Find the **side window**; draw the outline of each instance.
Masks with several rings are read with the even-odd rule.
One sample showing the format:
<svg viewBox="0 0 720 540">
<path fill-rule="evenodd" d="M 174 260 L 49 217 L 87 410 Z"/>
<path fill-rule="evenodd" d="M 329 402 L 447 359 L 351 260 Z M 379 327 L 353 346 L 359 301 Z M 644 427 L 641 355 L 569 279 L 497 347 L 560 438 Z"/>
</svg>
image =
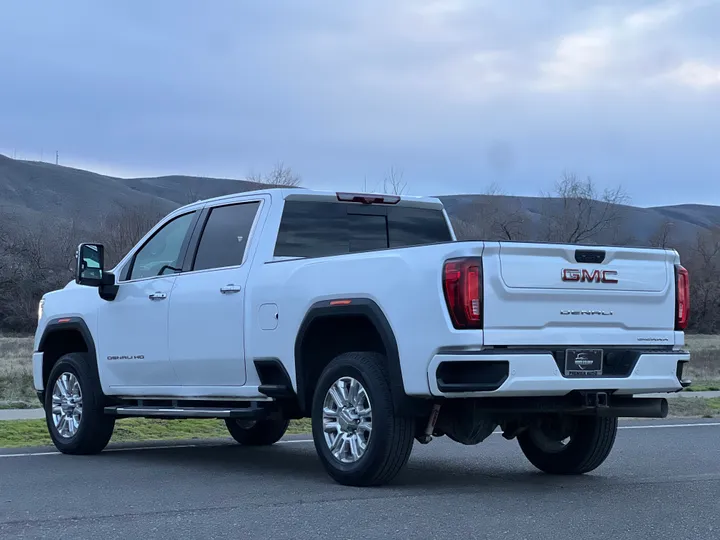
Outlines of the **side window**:
<svg viewBox="0 0 720 540">
<path fill-rule="evenodd" d="M 131 280 L 152 277 L 179 272 L 182 262 L 178 260 L 182 255 L 184 243 L 189 227 L 193 220 L 194 212 L 192 212 L 178 217 L 164 225 L 136 254 L 133 260 L 131 272 L 127 279 Z"/>
<path fill-rule="evenodd" d="M 442 212 L 438 210 L 433 209 L 406 207 L 396 207 L 391 210 L 388 215 L 389 247 L 394 248 L 446 242 L 452 242 L 452 237 L 448 225 Z"/>
<path fill-rule="evenodd" d="M 347 212 L 345 207 L 339 204 L 310 201 L 286 201 L 279 229 L 274 253 L 275 257 L 318 257 L 335 255 L 348 252 L 347 221 Z"/>
<path fill-rule="evenodd" d="M 260 203 L 256 202 L 249 202 L 217 207 L 211 210 L 200 239 L 194 264 L 192 270 L 200 270 L 238 266 L 242 263 L 251 228 Z"/>
</svg>

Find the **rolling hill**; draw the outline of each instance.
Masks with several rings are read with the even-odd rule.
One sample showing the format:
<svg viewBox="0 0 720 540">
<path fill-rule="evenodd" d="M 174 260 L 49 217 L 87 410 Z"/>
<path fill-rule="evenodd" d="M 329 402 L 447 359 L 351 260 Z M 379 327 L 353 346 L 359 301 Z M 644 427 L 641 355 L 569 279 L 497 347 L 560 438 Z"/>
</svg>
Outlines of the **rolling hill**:
<svg viewBox="0 0 720 540">
<path fill-rule="evenodd" d="M 74 218 L 77 228 L 91 230 L 93 223 L 107 213 L 120 208 L 152 208 L 154 213 L 163 214 L 189 201 L 260 188 L 261 184 L 241 180 L 179 176 L 125 179 L 106 176 L 87 171 L 45 163 L 16 160 L 0 155 L 0 224 L 32 228 L 37 223 L 50 219 L 57 224 Z M 694 241 L 698 233 L 720 227 L 720 207 L 688 204 L 673 206 L 644 208 L 633 206 L 616 207 L 621 218 L 614 230 L 603 233 L 596 241 L 618 244 L 646 245 L 665 227 L 671 227 L 673 242 L 681 244 Z M 523 237 L 532 240 L 543 216 L 562 211 L 562 200 L 537 197 L 516 197 L 468 194 L 464 195 L 440 196 L 453 219 L 472 224 L 481 224 L 490 213 L 503 209 L 511 211 L 523 232 Z"/>
</svg>

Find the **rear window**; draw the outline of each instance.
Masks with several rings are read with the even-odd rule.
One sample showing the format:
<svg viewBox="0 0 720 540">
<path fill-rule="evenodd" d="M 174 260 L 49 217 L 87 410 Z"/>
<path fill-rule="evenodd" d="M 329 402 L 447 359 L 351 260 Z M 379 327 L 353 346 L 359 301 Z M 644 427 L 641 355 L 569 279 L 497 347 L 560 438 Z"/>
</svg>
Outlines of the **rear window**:
<svg viewBox="0 0 720 540">
<path fill-rule="evenodd" d="M 450 231 L 441 210 L 434 209 L 392 206 L 365 206 L 355 203 L 318 202 L 313 201 L 286 201 L 274 253 L 278 257 L 319 257 L 390 248 L 397 248 L 452 241 Z"/>
</svg>

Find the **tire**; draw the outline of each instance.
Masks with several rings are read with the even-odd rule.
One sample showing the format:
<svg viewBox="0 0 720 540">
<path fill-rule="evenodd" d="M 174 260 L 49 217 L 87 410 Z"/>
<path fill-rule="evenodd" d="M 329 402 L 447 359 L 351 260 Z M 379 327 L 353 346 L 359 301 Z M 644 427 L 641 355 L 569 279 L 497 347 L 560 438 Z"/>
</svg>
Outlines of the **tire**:
<svg viewBox="0 0 720 540">
<path fill-rule="evenodd" d="M 112 436 L 116 418 L 104 414 L 104 399 L 98 377 L 90 366 L 94 359 L 89 355 L 82 353 L 70 353 L 61 357 L 53 367 L 49 375 L 45 392 L 45 413 L 48 430 L 54 445 L 61 452 L 67 454 L 95 454 L 100 452 L 106 447 Z M 56 408 L 55 412 L 62 411 L 57 424 L 53 412 L 54 400 Z M 80 396 L 80 414 L 78 414 L 77 400 Z M 69 398 L 61 398 L 64 388 Z M 56 384 L 61 377 L 63 382 L 58 384 L 56 390 Z"/>
<path fill-rule="evenodd" d="M 561 438 L 556 430 L 554 436 L 548 433 L 551 429 L 535 426 L 518 435 L 519 446 L 526 457 L 537 469 L 550 474 L 565 475 L 580 475 L 594 470 L 604 462 L 613 448 L 618 428 L 618 419 L 611 417 L 576 416 L 559 419 L 566 424 L 562 434 L 570 436 L 569 442 L 561 447 L 550 449 L 547 444 L 558 445 Z"/>
<path fill-rule="evenodd" d="M 280 440 L 287 430 L 289 424 L 289 420 L 280 416 L 255 421 L 251 421 L 229 418 L 225 419 L 225 423 L 228 430 L 233 439 L 240 444 L 247 446 L 268 446 L 273 444 Z"/>
<path fill-rule="evenodd" d="M 322 372 L 315 390 L 312 405 L 312 431 L 316 451 L 326 472 L 337 482 L 343 485 L 363 487 L 383 485 L 391 481 L 406 465 L 414 443 L 414 419 L 395 416 L 385 357 L 377 353 L 365 352 L 351 352 L 338 355 Z M 329 390 L 341 380 L 349 387 L 353 378 L 365 390 L 358 392 L 359 397 L 354 401 L 355 407 L 338 407 Z M 326 399 L 330 401 L 329 409 L 337 408 L 327 419 L 338 426 L 326 436 L 324 425 Z M 333 441 L 340 443 L 340 457 L 335 456 L 330 447 Z M 341 431 L 341 424 L 352 431 Z M 355 441 L 353 447 L 349 441 L 349 437 Z M 369 418 L 371 430 L 367 430 Z"/>
</svg>

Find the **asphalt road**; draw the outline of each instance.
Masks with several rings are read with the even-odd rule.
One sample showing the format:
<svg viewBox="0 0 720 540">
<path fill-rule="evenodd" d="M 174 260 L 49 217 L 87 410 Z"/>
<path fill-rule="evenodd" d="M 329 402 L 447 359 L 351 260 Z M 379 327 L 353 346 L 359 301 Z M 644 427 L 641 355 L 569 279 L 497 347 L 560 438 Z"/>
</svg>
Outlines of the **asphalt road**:
<svg viewBox="0 0 720 540">
<path fill-rule="evenodd" d="M 361 489 L 338 486 L 326 476 L 307 437 L 292 438 L 271 448 L 255 449 L 226 444 L 193 442 L 196 446 L 132 448 L 117 446 L 95 457 L 58 456 L 52 449 L 0 450 L 0 538 L 103 538 L 171 538 L 363 539 L 466 538 L 575 540 L 702 539 L 720 538 L 720 422 L 712 421 L 665 422 L 625 422 L 609 460 L 593 473 L 580 477 L 552 477 L 535 471 L 522 456 L 516 444 L 495 435 L 477 447 L 464 447 L 440 438 L 426 446 L 416 444 L 407 469 L 390 487 Z"/>
</svg>

